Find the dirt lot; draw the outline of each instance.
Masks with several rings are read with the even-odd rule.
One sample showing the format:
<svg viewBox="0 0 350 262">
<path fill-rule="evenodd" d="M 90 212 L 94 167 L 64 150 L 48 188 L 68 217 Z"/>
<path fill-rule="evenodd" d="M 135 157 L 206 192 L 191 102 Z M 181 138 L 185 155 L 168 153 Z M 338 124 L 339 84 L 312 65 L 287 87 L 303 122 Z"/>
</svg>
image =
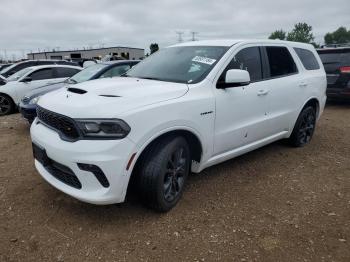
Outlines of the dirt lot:
<svg viewBox="0 0 350 262">
<path fill-rule="evenodd" d="M 61 193 L 46 183 L 34 170 L 29 135 L 29 126 L 17 115 L 0 118 L 0 261 L 188 261 L 350 261 L 350 104 L 328 105 L 311 144 L 304 148 L 296 149 L 279 142 L 243 156 L 208 169 L 198 175 L 192 175 L 183 198 L 175 209 L 166 214 L 157 214 L 143 207 L 133 200 L 121 205 L 105 206 L 95 206 L 79 202 Z"/>
</svg>

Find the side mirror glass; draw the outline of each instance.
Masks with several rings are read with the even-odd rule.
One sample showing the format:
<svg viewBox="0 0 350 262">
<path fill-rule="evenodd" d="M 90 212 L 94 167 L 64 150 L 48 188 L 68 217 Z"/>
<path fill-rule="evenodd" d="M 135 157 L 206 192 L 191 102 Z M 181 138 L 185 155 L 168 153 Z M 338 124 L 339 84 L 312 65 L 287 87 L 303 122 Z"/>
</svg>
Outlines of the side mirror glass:
<svg viewBox="0 0 350 262">
<path fill-rule="evenodd" d="M 21 81 L 27 83 L 32 81 L 32 78 L 27 76 L 28 77 L 26 77 Z"/>
<path fill-rule="evenodd" d="M 236 69 L 232 69 L 227 71 L 225 77 L 225 81 L 223 82 L 218 82 L 217 87 L 218 88 L 222 88 L 222 89 L 226 88 L 242 86 L 245 86 L 250 84 L 250 77 L 249 72 L 245 70 Z"/>
</svg>

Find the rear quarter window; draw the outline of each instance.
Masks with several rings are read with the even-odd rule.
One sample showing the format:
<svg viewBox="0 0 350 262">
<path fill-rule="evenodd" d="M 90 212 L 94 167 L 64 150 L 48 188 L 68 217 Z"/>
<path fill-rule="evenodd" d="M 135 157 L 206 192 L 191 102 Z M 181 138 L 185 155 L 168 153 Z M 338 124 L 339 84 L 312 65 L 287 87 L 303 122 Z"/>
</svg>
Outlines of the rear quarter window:
<svg viewBox="0 0 350 262">
<path fill-rule="evenodd" d="M 313 53 L 309 50 L 301 48 L 294 48 L 294 49 L 297 54 L 303 65 L 306 70 L 316 70 L 320 69 L 320 65 L 318 63 L 316 58 Z"/>
<path fill-rule="evenodd" d="M 268 60 L 270 73 L 270 77 L 273 78 L 277 77 L 281 77 L 297 73 L 298 71 L 295 63 L 289 51 L 286 47 L 271 46 L 267 46 L 266 48 L 266 52 Z"/>
</svg>

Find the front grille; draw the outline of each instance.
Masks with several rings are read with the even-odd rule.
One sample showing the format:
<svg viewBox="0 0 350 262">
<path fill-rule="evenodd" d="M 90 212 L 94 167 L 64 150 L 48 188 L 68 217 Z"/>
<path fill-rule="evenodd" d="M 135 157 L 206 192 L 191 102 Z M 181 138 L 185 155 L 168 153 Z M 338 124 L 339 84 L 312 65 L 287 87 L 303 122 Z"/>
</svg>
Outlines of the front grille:
<svg viewBox="0 0 350 262">
<path fill-rule="evenodd" d="M 69 138 L 67 139 L 73 140 L 79 138 L 79 133 L 77 128 L 73 119 L 48 110 L 38 106 L 37 109 L 37 115 L 40 121 L 44 123 L 46 125 L 57 131 L 61 134 L 63 134 L 64 138 Z"/>
</svg>

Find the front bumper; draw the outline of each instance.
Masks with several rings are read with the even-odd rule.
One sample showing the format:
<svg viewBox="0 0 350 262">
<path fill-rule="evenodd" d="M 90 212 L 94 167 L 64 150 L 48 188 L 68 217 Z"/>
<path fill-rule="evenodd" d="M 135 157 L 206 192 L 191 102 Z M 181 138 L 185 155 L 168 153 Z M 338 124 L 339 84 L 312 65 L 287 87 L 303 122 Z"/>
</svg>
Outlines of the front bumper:
<svg viewBox="0 0 350 262">
<path fill-rule="evenodd" d="M 135 145 L 130 139 L 126 138 L 119 140 L 82 140 L 75 142 L 68 142 L 61 140 L 59 136 L 56 132 L 41 124 L 36 121 L 31 125 L 31 137 L 34 144 L 45 150 L 48 157 L 59 164 L 69 168 L 79 180 L 81 184 L 81 189 L 75 188 L 59 180 L 40 162 L 36 158 L 35 165 L 37 170 L 44 179 L 54 187 L 67 194 L 82 201 L 94 204 L 110 204 L 123 202 L 126 194 L 130 174 L 126 169 L 127 164 L 135 149 Z M 94 165 L 100 168 L 106 177 L 109 183 L 109 187 L 104 187 L 92 172 L 84 171 L 78 166 L 78 163 Z"/>
<path fill-rule="evenodd" d="M 28 120 L 29 122 L 33 122 L 37 115 L 36 112 L 36 108 L 37 106 L 33 104 L 23 104 L 22 101 L 19 105 L 19 110 L 23 117 L 24 118 Z"/>
</svg>

